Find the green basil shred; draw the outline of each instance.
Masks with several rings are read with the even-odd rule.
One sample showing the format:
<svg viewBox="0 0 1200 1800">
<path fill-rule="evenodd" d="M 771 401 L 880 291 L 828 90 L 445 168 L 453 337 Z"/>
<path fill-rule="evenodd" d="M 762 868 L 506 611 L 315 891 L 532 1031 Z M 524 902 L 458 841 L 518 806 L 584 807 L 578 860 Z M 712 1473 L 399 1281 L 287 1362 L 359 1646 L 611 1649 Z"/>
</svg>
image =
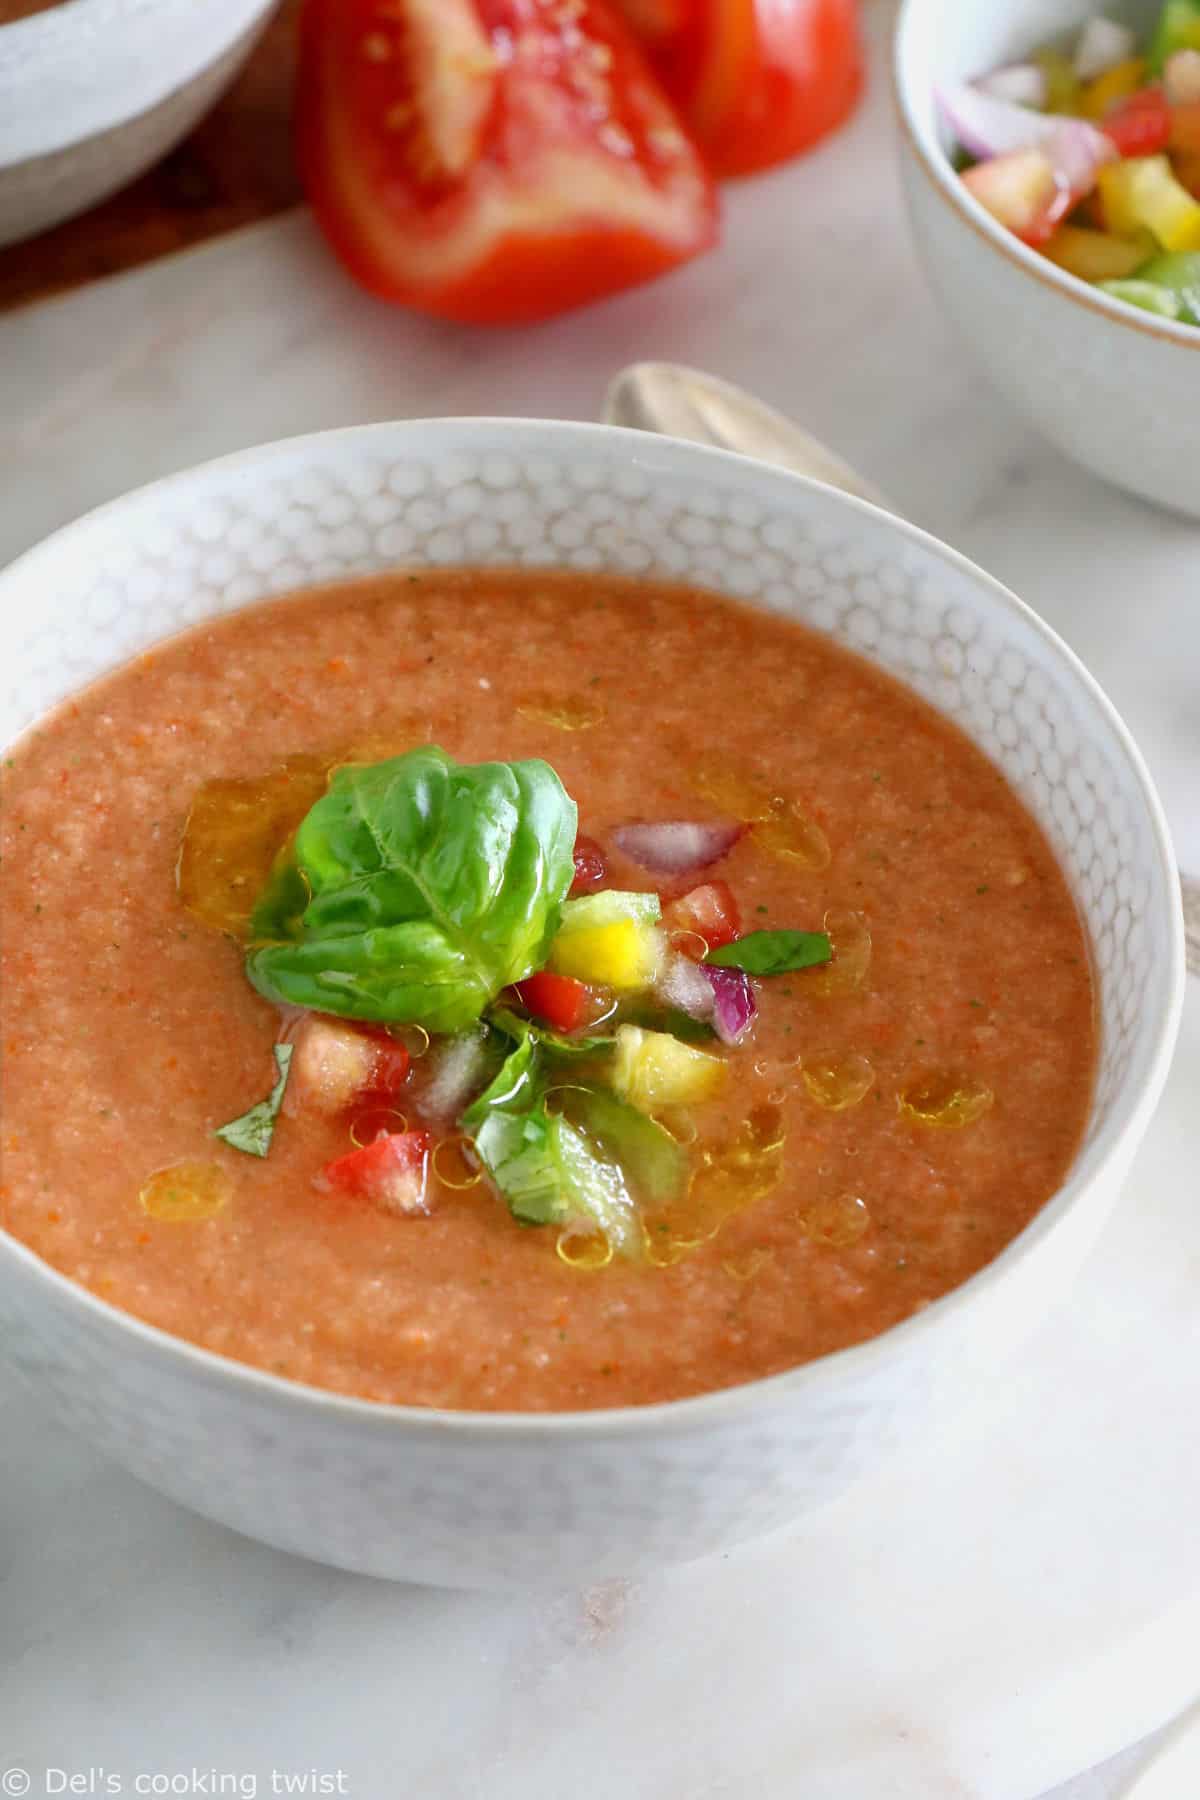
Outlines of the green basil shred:
<svg viewBox="0 0 1200 1800">
<path fill-rule="evenodd" d="M 738 968 L 750 974 L 767 976 L 825 964 L 831 960 L 832 946 L 827 933 L 789 930 L 764 930 L 750 933 L 709 953 L 705 960 L 712 966 Z"/>
<path fill-rule="evenodd" d="M 241 1116 L 216 1129 L 214 1134 L 233 1148 L 253 1156 L 265 1158 L 269 1151 L 288 1080 L 294 1046 L 289 1043 L 277 1043 L 272 1048 L 278 1076 L 269 1096 L 253 1106 Z"/>
</svg>

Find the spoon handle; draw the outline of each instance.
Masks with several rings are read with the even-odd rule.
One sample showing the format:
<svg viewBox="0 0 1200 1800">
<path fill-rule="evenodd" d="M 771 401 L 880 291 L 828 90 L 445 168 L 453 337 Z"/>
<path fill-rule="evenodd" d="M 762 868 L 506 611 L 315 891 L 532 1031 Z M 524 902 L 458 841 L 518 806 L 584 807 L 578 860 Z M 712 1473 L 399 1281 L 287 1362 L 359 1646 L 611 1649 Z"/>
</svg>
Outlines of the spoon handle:
<svg viewBox="0 0 1200 1800">
<path fill-rule="evenodd" d="M 607 391 L 603 414 L 607 423 L 641 429 L 734 451 L 806 476 L 869 501 L 899 516 L 896 508 L 837 455 L 781 413 L 735 385 L 683 365 L 664 362 L 644 362 L 627 366 L 614 378 Z M 1183 874 L 1181 881 L 1188 972 L 1200 976 L 1200 881 Z"/>
</svg>

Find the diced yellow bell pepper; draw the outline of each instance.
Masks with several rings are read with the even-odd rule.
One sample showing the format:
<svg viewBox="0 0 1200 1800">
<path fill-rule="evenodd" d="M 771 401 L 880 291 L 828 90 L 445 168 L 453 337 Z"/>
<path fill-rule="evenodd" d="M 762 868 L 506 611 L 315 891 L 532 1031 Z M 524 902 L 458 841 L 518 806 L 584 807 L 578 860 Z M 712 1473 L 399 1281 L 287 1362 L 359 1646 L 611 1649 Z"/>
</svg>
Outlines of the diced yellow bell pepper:
<svg viewBox="0 0 1200 1800">
<path fill-rule="evenodd" d="M 712 1096 L 727 1078 L 727 1064 L 721 1059 L 697 1049 L 665 1033 L 645 1030 L 631 1025 L 623 1025 L 617 1030 L 612 1066 L 612 1084 L 617 1093 L 642 1112 L 653 1114 L 670 1107 L 694 1104 Z"/>
<path fill-rule="evenodd" d="M 1058 266 L 1088 282 L 1126 278 L 1156 254 L 1156 241 L 1149 232 L 1141 232 L 1137 238 L 1121 238 L 1105 232 L 1064 224 L 1043 247 L 1043 254 Z"/>
<path fill-rule="evenodd" d="M 656 978 L 662 956 L 662 937 L 654 926 L 628 917 L 608 924 L 584 927 L 560 933 L 551 945 L 548 965 L 555 973 L 571 976 L 586 983 L 633 991 L 650 987 Z"/>
<path fill-rule="evenodd" d="M 1166 156 L 1127 159 L 1102 167 L 1098 178 L 1108 230 L 1119 236 L 1132 238 L 1148 228 L 1163 248 L 1174 251 L 1200 248 L 1200 205 L 1176 179 Z"/>
<path fill-rule="evenodd" d="M 1144 59 L 1135 57 L 1122 60 L 1081 86 L 1079 97 L 1079 109 L 1084 117 L 1094 120 L 1102 120 L 1111 108 L 1143 87 L 1147 80 L 1147 66 Z"/>
</svg>

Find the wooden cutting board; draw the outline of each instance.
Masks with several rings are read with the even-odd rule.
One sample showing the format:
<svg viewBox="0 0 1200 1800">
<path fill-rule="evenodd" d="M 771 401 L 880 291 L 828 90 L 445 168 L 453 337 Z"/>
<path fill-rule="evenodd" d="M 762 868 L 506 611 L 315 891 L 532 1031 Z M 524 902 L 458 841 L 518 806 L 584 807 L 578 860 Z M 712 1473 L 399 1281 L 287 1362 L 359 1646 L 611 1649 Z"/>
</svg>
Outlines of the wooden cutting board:
<svg viewBox="0 0 1200 1800">
<path fill-rule="evenodd" d="M 292 153 L 291 113 L 297 21 L 301 0 L 284 0 L 235 85 L 188 139 L 147 174 L 99 206 L 38 236 L 0 251 L 0 311 L 152 260 L 262 219 L 295 205 L 302 196 Z"/>
</svg>

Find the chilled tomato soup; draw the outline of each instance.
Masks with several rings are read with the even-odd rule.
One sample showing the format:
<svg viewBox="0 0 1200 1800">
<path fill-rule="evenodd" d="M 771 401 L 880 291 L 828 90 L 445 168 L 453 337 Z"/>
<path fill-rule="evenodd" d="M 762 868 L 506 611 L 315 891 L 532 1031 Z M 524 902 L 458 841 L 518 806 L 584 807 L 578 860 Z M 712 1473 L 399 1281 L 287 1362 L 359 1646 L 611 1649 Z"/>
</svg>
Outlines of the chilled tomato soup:
<svg viewBox="0 0 1200 1800">
<path fill-rule="evenodd" d="M 1048 843 L 1003 778 L 958 730 L 882 672 L 790 621 L 681 587 L 589 575 L 470 571 L 388 575 L 255 607 L 165 643 L 69 702 L 18 745 L 3 769 L 4 1132 L 0 1224 L 59 1271 L 129 1313 L 213 1351 L 288 1378 L 375 1401 L 464 1409 L 564 1410 L 675 1399 L 777 1372 L 883 1331 L 973 1274 L 1018 1233 L 1061 1182 L 1083 1130 L 1095 1060 L 1092 978 L 1082 925 Z"/>
</svg>

